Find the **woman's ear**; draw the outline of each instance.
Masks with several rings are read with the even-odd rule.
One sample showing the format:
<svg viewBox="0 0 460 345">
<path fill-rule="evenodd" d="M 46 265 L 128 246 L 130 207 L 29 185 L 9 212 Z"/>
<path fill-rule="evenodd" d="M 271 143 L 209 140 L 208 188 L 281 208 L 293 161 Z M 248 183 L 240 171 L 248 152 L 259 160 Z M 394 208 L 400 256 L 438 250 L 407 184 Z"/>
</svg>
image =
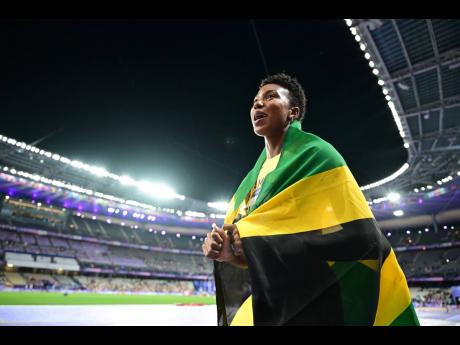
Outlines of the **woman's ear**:
<svg viewBox="0 0 460 345">
<path fill-rule="evenodd" d="M 289 110 L 290 114 L 288 115 L 289 121 L 290 123 L 294 121 L 295 120 L 299 119 L 300 113 L 300 108 L 298 107 L 294 107 Z"/>
</svg>

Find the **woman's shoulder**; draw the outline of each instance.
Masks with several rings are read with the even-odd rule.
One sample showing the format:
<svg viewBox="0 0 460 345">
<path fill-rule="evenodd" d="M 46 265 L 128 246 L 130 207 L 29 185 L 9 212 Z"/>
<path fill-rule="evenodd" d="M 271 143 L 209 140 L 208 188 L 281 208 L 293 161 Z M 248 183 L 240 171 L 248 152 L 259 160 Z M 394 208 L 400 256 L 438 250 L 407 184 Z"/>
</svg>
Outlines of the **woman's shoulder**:
<svg viewBox="0 0 460 345">
<path fill-rule="evenodd" d="M 335 161 L 335 164 L 340 165 L 346 164 L 343 157 L 331 143 L 317 135 L 309 132 L 303 131 L 299 131 L 297 143 L 300 150 L 309 155 L 313 154 L 319 158 L 330 161 L 330 160 Z"/>
</svg>

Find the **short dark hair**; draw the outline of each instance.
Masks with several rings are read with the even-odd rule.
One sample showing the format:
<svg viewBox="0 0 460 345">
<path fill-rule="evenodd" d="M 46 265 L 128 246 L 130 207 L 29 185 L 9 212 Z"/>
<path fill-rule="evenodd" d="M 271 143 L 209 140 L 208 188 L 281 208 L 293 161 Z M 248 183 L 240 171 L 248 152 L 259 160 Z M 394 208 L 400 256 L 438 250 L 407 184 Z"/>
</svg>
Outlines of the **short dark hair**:
<svg viewBox="0 0 460 345">
<path fill-rule="evenodd" d="M 298 120 L 303 121 L 305 116 L 306 106 L 307 101 L 304 90 L 301 85 L 295 77 L 292 77 L 284 73 L 276 73 L 278 74 L 271 75 L 267 77 L 261 81 L 260 88 L 268 84 L 276 84 L 285 88 L 289 91 L 290 99 L 290 106 L 299 108 L 299 115 Z"/>
</svg>

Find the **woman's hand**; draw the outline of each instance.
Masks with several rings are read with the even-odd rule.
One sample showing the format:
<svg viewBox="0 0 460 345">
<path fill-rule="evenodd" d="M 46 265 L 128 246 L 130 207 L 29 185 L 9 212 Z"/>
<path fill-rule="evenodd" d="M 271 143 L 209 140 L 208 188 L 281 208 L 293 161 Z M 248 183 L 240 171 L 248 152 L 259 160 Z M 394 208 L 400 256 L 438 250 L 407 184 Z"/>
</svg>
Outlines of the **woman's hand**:
<svg viewBox="0 0 460 345">
<path fill-rule="evenodd" d="M 247 262 L 242 249 L 242 244 L 237 227 L 233 224 L 225 224 L 220 228 L 213 224 L 213 229 L 211 233 L 208 233 L 202 248 L 206 257 L 221 262 L 227 262 L 237 267 L 247 269 Z"/>
<path fill-rule="evenodd" d="M 223 224 L 222 229 L 229 235 L 232 251 L 235 256 L 242 256 L 243 254 L 242 242 L 240 236 L 237 226 L 234 224 Z"/>
<path fill-rule="evenodd" d="M 202 247 L 204 255 L 209 258 L 221 262 L 225 261 L 229 261 L 232 259 L 233 255 L 231 247 L 230 239 L 226 232 L 221 228 L 217 227 L 214 223 L 212 232 L 208 233 L 204 243 Z"/>
</svg>

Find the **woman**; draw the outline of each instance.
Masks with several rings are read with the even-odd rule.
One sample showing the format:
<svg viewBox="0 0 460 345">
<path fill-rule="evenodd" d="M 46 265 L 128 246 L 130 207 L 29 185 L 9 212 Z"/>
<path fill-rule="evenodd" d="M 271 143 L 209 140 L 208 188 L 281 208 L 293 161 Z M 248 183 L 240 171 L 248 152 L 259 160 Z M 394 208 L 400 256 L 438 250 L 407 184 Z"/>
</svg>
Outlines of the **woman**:
<svg viewBox="0 0 460 345">
<path fill-rule="evenodd" d="M 304 92 L 297 80 L 285 74 L 275 74 L 262 81 L 250 112 L 255 135 L 264 137 L 265 147 L 255 165 L 242 182 L 231 200 L 223 226 L 219 228 L 214 224 L 203 245 L 204 256 L 215 260 L 216 295 L 219 325 L 419 325 L 412 305 L 405 277 L 388 242 L 379 229 L 363 195 L 342 157 L 329 143 L 314 135 L 301 130 L 306 101 Z"/>
</svg>

